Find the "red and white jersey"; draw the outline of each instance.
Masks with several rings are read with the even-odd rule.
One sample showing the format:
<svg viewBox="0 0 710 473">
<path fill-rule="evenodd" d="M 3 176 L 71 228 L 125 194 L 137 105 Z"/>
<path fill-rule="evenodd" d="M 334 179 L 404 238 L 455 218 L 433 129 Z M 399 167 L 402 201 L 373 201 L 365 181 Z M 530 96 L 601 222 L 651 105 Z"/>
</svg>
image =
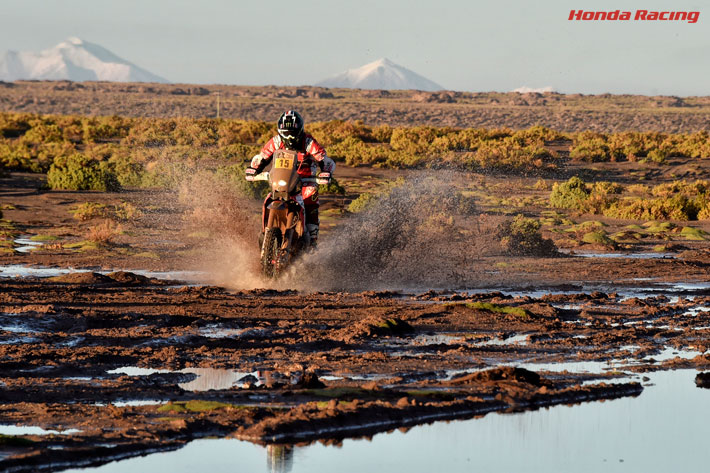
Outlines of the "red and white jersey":
<svg viewBox="0 0 710 473">
<path fill-rule="evenodd" d="M 315 139 L 312 135 L 306 133 L 302 142 L 302 149 L 295 150 L 304 155 L 299 155 L 299 161 L 305 161 L 310 159 L 312 163 L 306 163 L 307 168 L 299 170 L 299 174 L 303 176 L 309 175 L 314 176 L 317 172 L 316 166 L 320 167 L 322 171 L 326 172 L 333 173 L 335 169 L 335 163 L 327 154 L 325 150 Z M 252 168 L 260 170 L 269 164 L 273 155 L 276 150 L 286 148 L 280 136 L 276 135 L 269 140 L 252 160 L 251 165 Z M 310 170 L 306 173 L 306 169 Z"/>
</svg>

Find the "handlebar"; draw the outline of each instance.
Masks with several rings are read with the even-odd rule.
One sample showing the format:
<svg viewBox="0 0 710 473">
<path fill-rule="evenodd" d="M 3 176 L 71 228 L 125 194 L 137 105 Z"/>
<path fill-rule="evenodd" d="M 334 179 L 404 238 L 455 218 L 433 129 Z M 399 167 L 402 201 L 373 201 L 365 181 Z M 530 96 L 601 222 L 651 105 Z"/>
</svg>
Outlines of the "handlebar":
<svg viewBox="0 0 710 473">
<path fill-rule="evenodd" d="M 270 176 L 269 171 L 264 171 L 256 175 L 256 170 L 252 168 L 247 168 L 245 172 L 245 179 L 250 182 L 257 181 L 268 181 Z M 301 180 L 302 183 L 307 183 L 328 184 L 330 181 L 330 173 L 325 173 L 321 172 L 317 177 L 302 177 Z"/>
</svg>

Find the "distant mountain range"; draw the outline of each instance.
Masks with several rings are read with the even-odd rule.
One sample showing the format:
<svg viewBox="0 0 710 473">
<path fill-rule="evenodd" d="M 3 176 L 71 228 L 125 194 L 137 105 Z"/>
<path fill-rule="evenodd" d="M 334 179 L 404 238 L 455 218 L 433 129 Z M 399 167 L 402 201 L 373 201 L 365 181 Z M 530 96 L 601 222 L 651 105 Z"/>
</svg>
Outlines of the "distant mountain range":
<svg viewBox="0 0 710 473">
<path fill-rule="evenodd" d="M 75 38 L 70 38 L 52 48 L 39 52 L 27 52 L 7 51 L 0 61 L 0 80 L 11 81 L 22 79 L 55 80 L 88 81 L 143 82 L 157 82 L 164 83 L 168 81 L 117 56 L 101 46 Z"/>
<path fill-rule="evenodd" d="M 445 90 L 442 86 L 412 71 L 394 63 L 387 58 L 383 58 L 358 68 L 348 70 L 319 82 L 314 85 L 323 87 L 338 88 L 380 89 L 384 90 L 409 89 L 428 91 L 434 91 Z"/>
</svg>

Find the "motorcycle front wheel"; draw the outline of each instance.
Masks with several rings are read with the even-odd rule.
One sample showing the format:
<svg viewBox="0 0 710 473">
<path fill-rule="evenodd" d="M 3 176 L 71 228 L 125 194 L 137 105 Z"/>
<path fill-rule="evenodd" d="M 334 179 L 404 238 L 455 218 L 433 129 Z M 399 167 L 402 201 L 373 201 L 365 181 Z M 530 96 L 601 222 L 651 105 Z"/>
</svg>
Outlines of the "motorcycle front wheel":
<svg viewBox="0 0 710 473">
<path fill-rule="evenodd" d="M 268 278 L 277 278 L 279 271 L 278 262 L 279 254 L 279 250 L 281 246 L 281 237 L 280 230 L 271 228 L 266 228 L 262 245 L 261 258 L 261 264 L 262 274 Z"/>
</svg>

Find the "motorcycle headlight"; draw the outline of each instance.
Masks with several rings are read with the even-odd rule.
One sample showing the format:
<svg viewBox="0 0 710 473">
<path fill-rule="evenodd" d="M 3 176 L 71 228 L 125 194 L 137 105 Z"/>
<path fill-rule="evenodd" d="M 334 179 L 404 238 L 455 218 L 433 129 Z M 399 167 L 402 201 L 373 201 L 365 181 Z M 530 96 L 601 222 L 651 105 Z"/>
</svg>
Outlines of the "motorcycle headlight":
<svg viewBox="0 0 710 473">
<path fill-rule="evenodd" d="M 280 180 L 277 182 L 278 186 L 283 187 L 287 185 L 287 182 L 284 180 Z"/>
</svg>

